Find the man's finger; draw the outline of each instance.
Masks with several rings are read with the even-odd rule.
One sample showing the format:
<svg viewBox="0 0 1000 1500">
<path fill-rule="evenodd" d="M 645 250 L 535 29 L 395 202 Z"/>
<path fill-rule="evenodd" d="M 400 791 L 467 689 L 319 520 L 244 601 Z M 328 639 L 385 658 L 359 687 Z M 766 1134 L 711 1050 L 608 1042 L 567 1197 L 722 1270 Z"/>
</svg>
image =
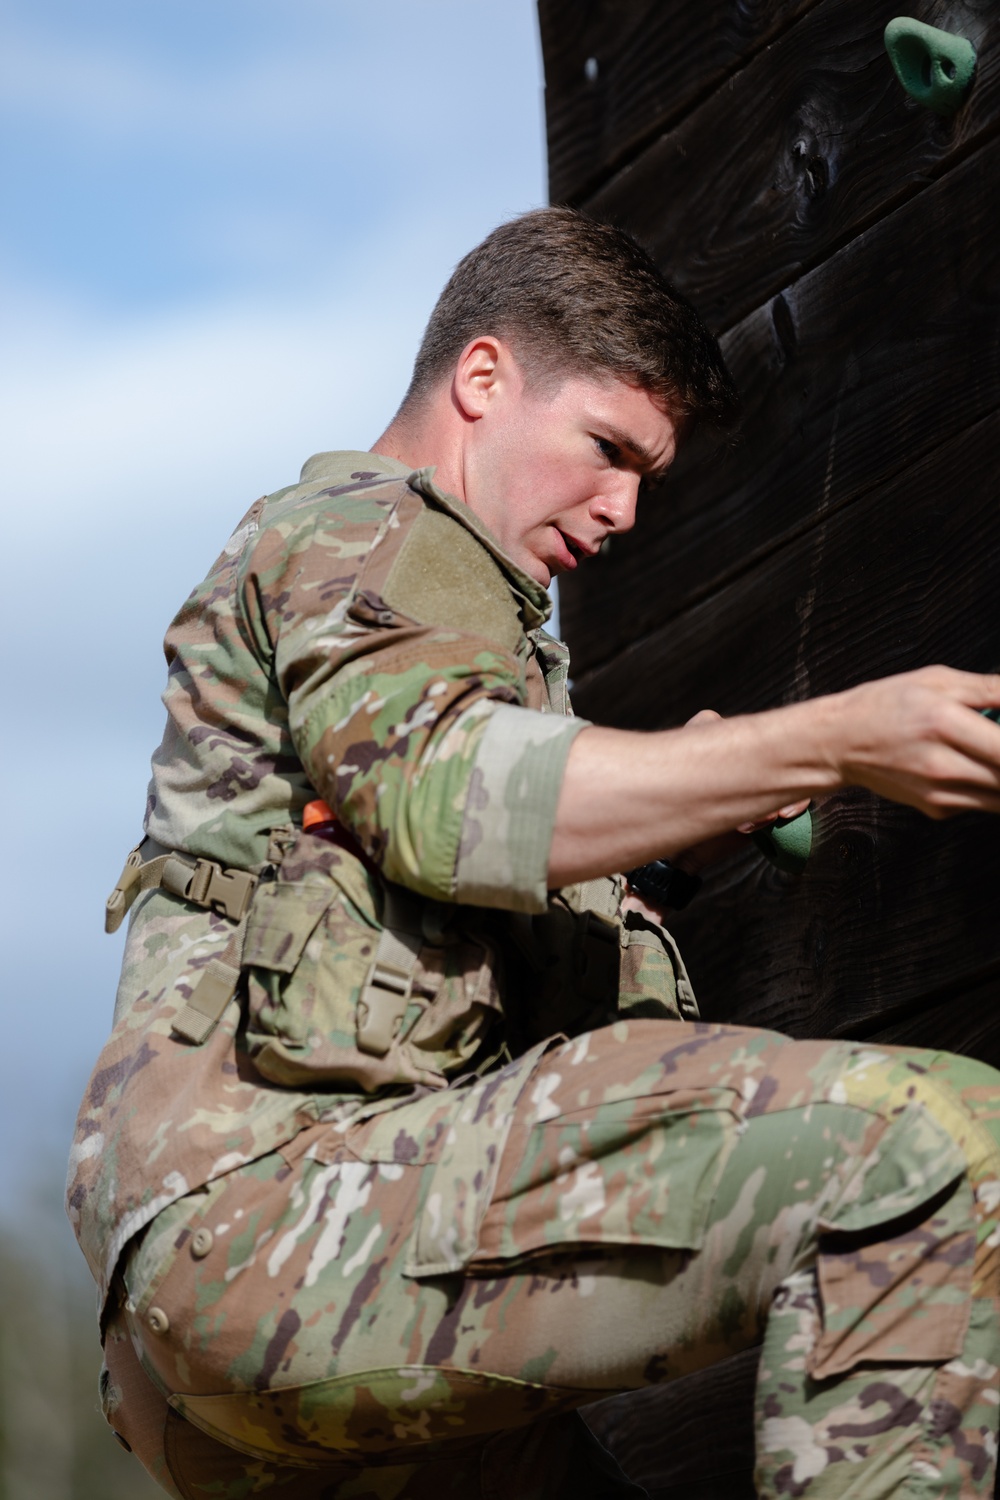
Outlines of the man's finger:
<svg viewBox="0 0 1000 1500">
<path fill-rule="evenodd" d="M 951 748 L 975 761 L 983 767 L 1000 775 L 1000 724 L 985 716 L 982 710 L 972 712 L 966 711 L 966 705 L 960 705 L 950 732 L 945 735 L 945 742 Z"/>
<path fill-rule="evenodd" d="M 972 708 L 1000 708 L 1000 672 L 974 673 L 943 666 L 936 666 L 922 669 L 914 675 L 924 678 L 925 684 L 954 698 Z"/>
</svg>

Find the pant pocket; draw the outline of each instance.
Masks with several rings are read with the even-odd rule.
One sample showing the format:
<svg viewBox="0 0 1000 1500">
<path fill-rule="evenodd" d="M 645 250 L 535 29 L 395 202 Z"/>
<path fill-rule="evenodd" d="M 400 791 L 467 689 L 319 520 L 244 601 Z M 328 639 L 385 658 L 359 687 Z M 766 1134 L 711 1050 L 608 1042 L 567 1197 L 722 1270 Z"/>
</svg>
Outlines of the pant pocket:
<svg viewBox="0 0 1000 1500">
<path fill-rule="evenodd" d="M 690 1036 L 687 1023 L 622 1021 L 559 1046 L 544 1059 L 520 1104 L 506 1142 L 505 1155 L 471 1266 L 485 1270 L 491 1263 L 591 1246 L 647 1246 L 670 1250 L 695 1250 L 702 1245 L 722 1173 L 739 1133 L 739 1100 L 731 1088 L 713 1084 L 710 1067 L 698 1067 L 699 1035 Z M 662 1064 L 663 1044 L 681 1038 L 691 1052 L 685 1085 Z"/>
<path fill-rule="evenodd" d="M 817 1381 L 848 1372 L 861 1363 L 924 1365 L 955 1359 L 962 1350 L 968 1328 L 976 1244 L 974 1199 L 965 1174 L 965 1157 L 945 1130 L 922 1109 L 906 1109 L 890 1124 L 850 1184 L 840 1203 L 822 1220 L 817 1269 L 822 1311 L 822 1332 L 808 1359 L 808 1372 Z"/>
<path fill-rule="evenodd" d="M 738 1121 L 730 1109 L 657 1096 L 612 1101 L 512 1134 L 508 1147 L 508 1167 L 486 1214 L 473 1264 L 481 1266 L 587 1246 L 650 1246 L 670 1250 L 700 1249 L 723 1169 L 737 1137 Z"/>
<path fill-rule="evenodd" d="M 415 1278 L 435 1276 L 463 1270 L 477 1251 L 482 1220 L 492 1196 L 505 1144 L 514 1121 L 518 1102 L 550 1042 L 542 1042 L 514 1061 L 470 1086 L 445 1090 L 391 1110 L 359 1125 L 347 1138 L 349 1149 L 363 1161 L 425 1167 L 419 1207 L 403 1274 Z"/>
</svg>

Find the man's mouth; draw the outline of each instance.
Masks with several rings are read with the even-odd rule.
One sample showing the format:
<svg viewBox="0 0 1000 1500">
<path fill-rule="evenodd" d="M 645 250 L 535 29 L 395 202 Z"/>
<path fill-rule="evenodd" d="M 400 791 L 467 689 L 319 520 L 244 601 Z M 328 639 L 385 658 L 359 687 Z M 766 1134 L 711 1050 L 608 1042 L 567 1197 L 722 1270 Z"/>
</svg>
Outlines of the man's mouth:
<svg viewBox="0 0 1000 1500">
<path fill-rule="evenodd" d="M 588 547 L 559 528 L 555 528 L 563 549 L 566 555 L 564 559 L 559 559 L 560 567 L 567 570 L 576 568 L 578 564 L 597 550 Z"/>
</svg>

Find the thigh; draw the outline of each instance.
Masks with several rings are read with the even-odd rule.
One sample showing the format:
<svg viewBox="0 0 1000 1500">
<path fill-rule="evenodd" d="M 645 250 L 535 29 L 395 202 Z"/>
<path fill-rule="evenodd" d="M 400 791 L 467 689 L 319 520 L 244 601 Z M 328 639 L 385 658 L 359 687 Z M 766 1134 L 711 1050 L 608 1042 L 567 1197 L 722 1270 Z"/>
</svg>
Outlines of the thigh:
<svg viewBox="0 0 1000 1500">
<path fill-rule="evenodd" d="M 722 1172 L 739 1138 L 741 1098 L 731 1079 L 713 1079 L 713 1062 L 732 1050 L 732 1037 L 717 1030 L 646 1022 L 617 1026 L 553 1049 L 527 1081 L 505 1126 L 506 1148 L 499 1162 L 490 1157 L 497 1143 L 486 1131 L 496 1080 L 396 1108 L 345 1134 L 323 1126 L 304 1131 L 291 1146 L 236 1171 L 161 1213 L 127 1266 L 130 1314 L 150 1374 L 205 1420 L 223 1421 L 226 1391 L 305 1390 L 341 1415 L 337 1443 L 437 1440 L 462 1430 L 494 1431 L 642 1381 L 644 1365 L 659 1349 L 646 1315 L 703 1242 Z"/>
<path fill-rule="evenodd" d="M 815 1261 L 820 1233 L 851 1226 L 881 1243 L 884 1224 L 911 1215 L 917 1242 L 925 1232 L 919 1209 L 961 1177 L 966 1161 L 950 1135 L 912 1101 L 921 1081 L 905 1059 L 841 1044 L 794 1043 L 765 1032 L 646 1021 L 622 1024 L 555 1048 L 543 1059 L 519 1101 L 496 1178 L 476 1211 L 477 1234 L 460 1270 L 428 1275 L 414 1244 L 443 1245 L 479 1190 L 463 1133 L 477 1127 L 468 1095 L 443 1101 L 431 1144 L 416 1129 L 428 1110 L 403 1106 L 345 1139 L 321 1128 L 307 1132 L 285 1153 L 253 1163 L 160 1216 L 129 1268 L 132 1317 L 147 1367 L 181 1411 L 205 1429 L 260 1455 L 395 1452 L 514 1428 L 607 1393 L 671 1377 L 759 1340 L 775 1288 L 797 1268 Z M 941 1231 L 942 1265 L 949 1255 L 948 1225 Z"/>
</svg>

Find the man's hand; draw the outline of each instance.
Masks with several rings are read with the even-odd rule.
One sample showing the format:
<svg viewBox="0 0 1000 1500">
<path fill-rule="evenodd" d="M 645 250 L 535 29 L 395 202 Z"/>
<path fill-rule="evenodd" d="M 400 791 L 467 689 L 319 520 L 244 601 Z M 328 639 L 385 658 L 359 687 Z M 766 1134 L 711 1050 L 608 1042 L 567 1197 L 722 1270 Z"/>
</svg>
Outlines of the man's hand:
<svg viewBox="0 0 1000 1500">
<path fill-rule="evenodd" d="M 859 785 L 938 819 L 971 809 L 1000 812 L 1000 728 L 979 711 L 1000 704 L 1000 674 L 978 675 L 936 665 L 918 671 L 865 684 L 825 701 L 833 706 L 839 730 L 833 737 L 838 770 L 845 785 Z"/>
<path fill-rule="evenodd" d="M 567 761 L 551 848 L 549 875 L 553 887 L 640 865 L 656 858 L 683 859 L 686 868 L 723 854 L 731 831 L 793 814 L 813 798 L 855 784 L 940 819 L 962 810 L 1000 811 L 1000 729 L 978 711 L 1000 705 L 1000 674 L 979 675 L 937 666 L 861 685 L 848 691 L 762 713 L 727 719 L 705 710 L 683 728 L 644 735 L 590 726 L 577 736 Z"/>
</svg>

